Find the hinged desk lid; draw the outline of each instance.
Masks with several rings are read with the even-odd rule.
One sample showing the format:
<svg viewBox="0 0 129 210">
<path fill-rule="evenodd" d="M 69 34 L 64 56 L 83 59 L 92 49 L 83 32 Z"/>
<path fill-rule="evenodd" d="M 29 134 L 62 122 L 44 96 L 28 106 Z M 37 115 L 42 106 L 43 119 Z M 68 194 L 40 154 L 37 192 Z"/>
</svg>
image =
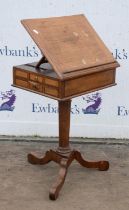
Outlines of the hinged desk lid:
<svg viewBox="0 0 129 210">
<path fill-rule="evenodd" d="M 42 52 L 53 67 L 53 68 L 61 79 L 65 78 L 66 75 L 73 73 L 73 77 L 75 72 L 84 69 L 89 69 L 89 68 L 101 66 L 107 64 L 116 62 L 111 53 L 107 48 L 103 42 L 99 37 L 88 21 L 84 15 L 72 15 L 74 16 L 57 17 L 53 18 L 33 19 L 21 20 L 22 23 Z"/>
</svg>

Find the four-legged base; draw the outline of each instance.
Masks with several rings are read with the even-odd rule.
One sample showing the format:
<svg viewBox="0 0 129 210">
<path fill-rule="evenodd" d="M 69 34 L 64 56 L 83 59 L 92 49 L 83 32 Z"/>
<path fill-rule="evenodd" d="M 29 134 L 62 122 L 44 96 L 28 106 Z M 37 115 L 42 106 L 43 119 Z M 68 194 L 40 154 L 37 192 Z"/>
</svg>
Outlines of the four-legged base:
<svg viewBox="0 0 129 210">
<path fill-rule="evenodd" d="M 48 151 L 47 151 L 44 157 L 38 157 L 34 154 L 32 153 L 28 154 L 28 161 L 32 164 L 38 164 L 42 165 L 47 163 L 51 161 L 53 161 L 59 164 L 60 166 L 59 175 L 56 181 L 53 185 L 50 190 L 49 196 L 51 200 L 56 200 L 62 187 L 64 183 L 68 168 L 72 162 L 73 160 L 77 160 L 81 165 L 87 168 L 95 168 L 101 171 L 103 171 L 108 170 L 109 166 L 109 162 L 107 161 L 90 162 L 83 159 L 83 158 L 80 152 L 75 150 L 69 152 L 65 154 L 58 151 L 59 150 L 55 151 L 52 150 Z"/>
</svg>

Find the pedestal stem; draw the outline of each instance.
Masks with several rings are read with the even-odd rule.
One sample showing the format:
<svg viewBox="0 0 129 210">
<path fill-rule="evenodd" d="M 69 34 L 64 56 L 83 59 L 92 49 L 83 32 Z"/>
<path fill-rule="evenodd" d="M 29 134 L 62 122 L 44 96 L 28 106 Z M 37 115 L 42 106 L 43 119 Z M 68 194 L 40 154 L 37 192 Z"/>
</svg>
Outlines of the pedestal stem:
<svg viewBox="0 0 129 210">
<path fill-rule="evenodd" d="M 70 116 L 71 104 L 71 100 L 66 100 L 68 101 L 59 101 L 59 146 L 58 150 L 70 151 L 69 144 L 69 138 L 70 122 Z"/>
</svg>

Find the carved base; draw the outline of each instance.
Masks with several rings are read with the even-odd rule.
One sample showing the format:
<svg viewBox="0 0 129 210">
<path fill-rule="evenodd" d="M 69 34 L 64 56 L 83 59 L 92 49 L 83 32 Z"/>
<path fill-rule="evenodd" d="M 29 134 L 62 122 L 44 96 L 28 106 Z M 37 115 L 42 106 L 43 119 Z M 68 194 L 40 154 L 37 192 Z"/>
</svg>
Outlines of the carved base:
<svg viewBox="0 0 129 210">
<path fill-rule="evenodd" d="M 57 149 L 57 152 L 52 150 L 48 151 L 47 151 L 44 157 L 38 157 L 33 153 L 28 154 L 28 161 L 32 164 L 38 164 L 42 165 L 47 163 L 51 161 L 53 161 L 59 164 L 60 166 L 59 175 L 56 181 L 51 188 L 49 194 L 49 198 L 52 200 L 56 200 L 62 187 L 64 183 L 68 168 L 72 162 L 73 160 L 77 160 L 83 167 L 90 168 L 95 168 L 101 171 L 105 171 L 108 170 L 109 166 L 109 162 L 107 161 L 103 161 L 91 162 L 84 160 L 84 159 L 79 151 L 76 151 L 74 150 L 66 154 L 61 154 Z"/>
</svg>

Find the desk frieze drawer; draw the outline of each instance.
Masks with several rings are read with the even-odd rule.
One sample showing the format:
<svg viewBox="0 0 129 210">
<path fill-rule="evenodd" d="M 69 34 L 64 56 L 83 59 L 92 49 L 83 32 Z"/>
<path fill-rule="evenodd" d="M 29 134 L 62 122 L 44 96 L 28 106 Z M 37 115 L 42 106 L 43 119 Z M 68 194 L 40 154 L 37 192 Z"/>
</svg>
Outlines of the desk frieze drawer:
<svg viewBox="0 0 129 210">
<path fill-rule="evenodd" d="M 87 74 L 80 77 L 76 77 L 62 81 L 61 81 L 57 78 L 53 77 L 50 72 L 49 76 L 44 72 L 42 73 L 37 71 L 34 67 L 30 69 L 31 68 L 25 65 L 22 68 L 14 67 L 14 85 L 30 91 L 34 92 L 38 94 L 49 96 L 56 99 L 62 100 L 75 97 L 90 92 L 91 90 L 94 91 L 102 89 L 111 86 L 115 85 L 115 69 L 113 69 L 92 73 L 94 74 Z"/>
<path fill-rule="evenodd" d="M 34 74 L 30 73 L 29 75 L 29 79 L 36 82 L 42 83 L 43 79 L 42 77 L 37 75 L 38 74 Z"/>
<path fill-rule="evenodd" d="M 42 92 L 43 92 L 43 88 L 42 84 L 36 82 L 30 81 L 28 81 L 29 85 L 28 85 L 30 89 L 35 91 Z"/>
<path fill-rule="evenodd" d="M 16 78 L 14 84 L 20 87 L 27 88 L 29 88 L 29 84 L 28 81 L 23 80 Z"/>
<path fill-rule="evenodd" d="M 17 78 L 16 77 L 15 84 L 16 85 L 20 87 L 32 90 L 40 92 L 42 92 L 43 88 L 41 84 L 35 82 L 22 80 Z"/>
<path fill-rule="evenodd" d="M 51 86 L 45 86 L 44 91 L 46 94 L 51 95 L 57 97 L 58 97 L 59 93 L 58 89 Z"/>
<path fill-rule="evenodd" d="M 106 70 L 108 71 L 99 72 L 92 74 L 87 75 L 82 77 L 69 80 L 68 79 L 65 83 L 65 97 L 71 96 L 74 95 L 81 93 L 90 91 L 91 90 L 96 90 L 105 88 L 107 86 L 111 86 L 115 84 L 115 69 L 111 70 Z"/>
<path fill-rule="evenodd" d="M 58 97 L 59 95 L 59 84 L 58 80 L 53 80 L 49 78 L 45 78 L 45 77 L 41 75 L 41 76 L 35 73 L 29 72 L 30 71 L 25 72 L 25 70 L 19 69 L 14 67 L 14 72 L 13 70 L 14 78 L 13 85 L 14 83 L 14 85 L 33 92 L 33 91 L 38 93 L 41 94 L 49 95 L 53 97 Z"/>
<path fill-rule="evenodd" d="M 28 72 L 22 71 L 18 69 L 16 69 L 15 74 L 16 77 L 27 79 L 28 77 Z"/>
<path fill-rule="evenodd" d="M 46 83 L 44 84 L 55 87 L 59 87 L 59 81 L 58 80 L 54 80 L 47 78 L 45 78 L 44 82 Z"/>
</svg>

